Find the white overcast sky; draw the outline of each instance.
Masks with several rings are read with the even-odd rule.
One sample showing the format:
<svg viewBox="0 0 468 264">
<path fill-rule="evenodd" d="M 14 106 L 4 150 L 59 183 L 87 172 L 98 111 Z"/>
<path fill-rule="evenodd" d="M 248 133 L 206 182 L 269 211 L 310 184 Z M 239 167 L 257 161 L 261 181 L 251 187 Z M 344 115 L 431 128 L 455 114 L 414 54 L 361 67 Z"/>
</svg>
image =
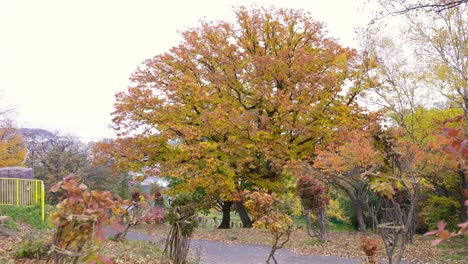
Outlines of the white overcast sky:
<svg viewBox="0 0 468 264">
<path fill-rule="evenodd" d="M 129 76 L 143 60 L 168 50 L 180 40 L 178 31 L 197 26 L 200 19 L 233 21 L 234 17 L 231 7 L 242 5 L 249 6 L 253 4 L 270 6 L 300 8 L 310 12 L 314 19 L 325 23 L 330 35 L 346 46 L 357 47 L 357 43 L 354 39 L 354 31 L 357 26 L 364 26 L 369 20 L 362 10 L 362 0 L 272 0 L 268 1 L 214 0 L 170 0 L 166 1 L 148 0 L 130 0 L 126 1 L 112 0 L 77 0 L 73 1 L 61 0 L 52 1 L 48 0 L 0 0 L 0 105 L 8 104 L 15 107 L 17 125 L 21 127 L 41 128 L 73 135 L 88 140 L 114 136 L 110 126 L 115 93 L 126 90 Z"/>
</svg>

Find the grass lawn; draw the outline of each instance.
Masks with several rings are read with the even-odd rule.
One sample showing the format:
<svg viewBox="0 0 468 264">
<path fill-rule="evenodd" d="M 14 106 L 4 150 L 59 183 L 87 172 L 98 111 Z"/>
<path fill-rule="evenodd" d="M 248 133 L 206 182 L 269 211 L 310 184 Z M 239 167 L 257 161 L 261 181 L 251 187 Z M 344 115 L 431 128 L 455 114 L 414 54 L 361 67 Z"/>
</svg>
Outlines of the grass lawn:
<svg viewBox="0 0 468 264">
<path fill-rule="evenodd" d="M 6 215 L 10 216 L 15 223 L 19 223 L 19 222 L 27 224 L 31 226 L 36 229 L 41 229 L 50 228 L 47 219 L 42 223 L 41 216 L 41 210 L 40 206 L 22 206 L 4 205 L 0 205 L 0 215 Z"/>
</svg>

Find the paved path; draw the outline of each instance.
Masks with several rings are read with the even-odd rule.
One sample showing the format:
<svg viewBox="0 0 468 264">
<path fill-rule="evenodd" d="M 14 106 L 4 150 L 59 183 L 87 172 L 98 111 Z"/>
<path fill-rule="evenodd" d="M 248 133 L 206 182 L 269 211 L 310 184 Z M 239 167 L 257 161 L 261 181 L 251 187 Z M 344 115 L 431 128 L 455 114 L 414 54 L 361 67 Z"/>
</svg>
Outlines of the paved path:
<svg viewBox="0 0 468 264">
<path fill-rule="evenodd" d="M 265 263 L 270 251 L 270 247 L 260 245 L 238 244 L 228 244 L 219 242 L 202 240 L 191 240 L 191 246 L 192 254 L 198 255 L 199 254 L 201 258 L 201 263 L 206 264 L 263 264 Z M 281 249 L 276 252 L 275 257 L 279 263 L 298 264 L 317 264 L 321 263 L 326 264 L 345 264 L 362 263 L 362 260 L 344 258 L 333 256 L 324 256 L 302 255 L 296 254 L 289 250 Z M 147 234 L 132 232 L 129 231 L 127 235 L 127 240 L 145 240 L 154 241 L 157 243 L 163 242 L 159 239 Z M 113 230 L 107 230 L 106 234 L 110 236 L 114 233 Z"/>
</svg>

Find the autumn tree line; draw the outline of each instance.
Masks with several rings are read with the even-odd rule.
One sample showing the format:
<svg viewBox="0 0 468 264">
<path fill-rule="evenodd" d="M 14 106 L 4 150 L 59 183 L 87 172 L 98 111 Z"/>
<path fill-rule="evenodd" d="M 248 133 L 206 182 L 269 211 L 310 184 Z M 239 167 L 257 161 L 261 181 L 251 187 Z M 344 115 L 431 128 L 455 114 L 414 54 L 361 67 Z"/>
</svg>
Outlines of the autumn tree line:
<svg viewBox="0 0 468 264">
<path fill-rule="evenodd" d="M 17 128 L 11 119 L 5 119 L 3 125 L 0 129 L 1 140 L 0 141 L 1 154 L 0 161 L 0 167 L 13 167 L 18 166 L 32 168 L 35 179 L 43 180 L 48 191 L 56 182 L 71 174 L 75 174 L 81 178 L 85 184 L 93 186 L 93 189 L 110 191 L 124 198 L 129 198 L 129 181 L 131 180 L 127 173 L 117 173 L 111 170 L 108 164 L 101 163 L 97 164 L 92 161 L 92 144 L 85 144 L 77 138 L 60 132 L 52 132 L 47 130 L 41 129 Z M 61 196 L 47 191 L 46 196 L 46 202 L 49 204 L 55 204 L 60 201 Z"/>
<path fill-rule="evenodd" d="M 245 205 L 245 191 L 257 190 L 291 199 L 290 194 L 300 192 L 295 183 L 302 177 L 314 179 L 325 189 L 324 196 L 347 203 L 352 209 L 352 220 L 360 231 L 375 229 L 391 217 L 386 214 L 398 207 L 404 223 L 410 210 L 414 215 L 407 229 L 408 235 L 435 227 L 438 220 L 445 219 L 453 226 L 467 220 L 466 189 L 466 149 L 465 144 L 468 88 L 466 74 L 466 3 L 440 12 L 405 13 L 404 44 L 400 43 L 370 28 L 362 32 L 362 51 L 344 47 L 326 33 L 323 25 L 302 11 L 289 9 L 239 8 L 235 10 L 236 22 L 202 21 L 200 25 L 182 33 L 183 40 L 167 52 L 148 59 L 131 75 L 129 90 L 117 94 L 112 124 L 119 137 L 113 143 L 100 145 L 96 156 L 103 160 L 112 160 L 114 168 L 129 170 L 152 168 L 171 183 L 167 194 L 190 193 L 197 197 L 200 210 L 219 208 L 223 213 L 221 228 L 229 228 L 229 211 L 236 210 L 246 228 L 253 224 Z M 451 145 L 455 137 L 463 139 L 458 145 Z M 423 26 L 429 21 L 438 21 L 430 27 Z"/>
</svg>

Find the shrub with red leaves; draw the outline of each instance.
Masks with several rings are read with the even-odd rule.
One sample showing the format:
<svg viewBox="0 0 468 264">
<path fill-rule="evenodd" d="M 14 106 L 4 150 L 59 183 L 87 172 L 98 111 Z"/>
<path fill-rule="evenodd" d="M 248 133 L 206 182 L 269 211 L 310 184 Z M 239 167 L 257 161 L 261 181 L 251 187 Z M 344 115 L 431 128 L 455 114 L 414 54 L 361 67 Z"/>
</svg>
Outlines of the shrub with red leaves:
<svg viewBox="0 0 468 264">
<path fill-rule="evenodd" d="M 303 176 L 298 179 L 297 184 L 297 193 L 301 199 L 302 204 L 305 210 L 311 210 L 316 212 L 324 208 L 329 203 L 329 199 L 326 195 L 326 190 L 320 182 L 312 177 L 308 176 Z"/>
<path fill-rule="evenodd" d="M 363 236 L 360 239 L 361 245 L 360 243 L 360 247 L 364 252 L 367 257 L 368 263 L 373 264 L 377 263 L 376 262 L 375 257 L 377 253 L 380 248 L 379 240 L 377 240 Z"/>
</svg>

